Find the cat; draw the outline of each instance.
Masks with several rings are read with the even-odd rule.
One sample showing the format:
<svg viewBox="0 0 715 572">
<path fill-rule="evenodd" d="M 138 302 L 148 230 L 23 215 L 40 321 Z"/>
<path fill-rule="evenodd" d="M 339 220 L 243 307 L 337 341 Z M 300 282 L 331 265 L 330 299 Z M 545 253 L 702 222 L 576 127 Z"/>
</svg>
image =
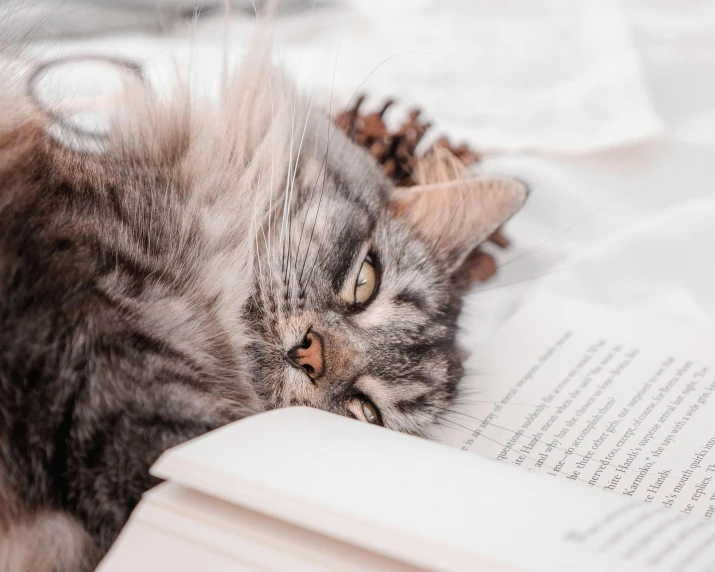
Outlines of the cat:
<svg viewBox="0 0 715 572">
<path fill-rule="evenodd" d="M 218 102 L 198 101 L 182 88 L 166 101 L 141 82 L 128 82 L 126 96 L 111 106 L 110 128 L 101 134 L 85 131 L 67 118 L 40 108 L 26 92 L 27 77 L 8 67 L 1 73 L 0 113 L 0 570 L 91 570 L 114 541 L 143 492 L 158 482 L 147 471 L 162 451 L 225 424 L 272 408 L 305 405 L 421 436 L 457 396 L 464 353 L 455 341 L 464 283 L 475 248 L 519 209 L 528 194 L 523 182 L 485 176 L 453 185 L 393 188 L 371 158 L 336 129 L 326 113 L 301 96 L 268 61 L 266 50 L 254 50 L 226 82 Z"/>
</svg>

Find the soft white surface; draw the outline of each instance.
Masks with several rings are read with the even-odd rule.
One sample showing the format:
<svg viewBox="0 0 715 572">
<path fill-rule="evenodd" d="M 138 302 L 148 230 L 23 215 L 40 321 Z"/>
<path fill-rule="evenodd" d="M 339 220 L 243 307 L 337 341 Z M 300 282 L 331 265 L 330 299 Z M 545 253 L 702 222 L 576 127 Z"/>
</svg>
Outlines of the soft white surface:
<svg viewBox="0 0 715 572">
<path fill-rule="evenodd" d="M 340 50 L 334 82 L 335 92 L 347 96 L 370 74 L 365 86 L 373 96 L 391 96 L 401 101 L 415 102 L 427 109 L 439 127 L 455 137 L 468 139 L 483 150 L 515 150 L 534 149 L 575 153 L 650 139 L 660 134 L 663 125 L 653 111 L 643 79 L 642 69 L 618 0 L 481 0 L 475 1 L 453 0 L 355 0 L 348 2 L 343 18 L 337 18 Z M 310 79 L 330 89 L 324 71 Z M 332 67 L 334 56 L 330 53 L 324 55 L 321 70 Z M 285 36 L 295 42 L 298 35 Z"/>
<path fill-rule="evenodd" d="M 715 188 L 715 5 L 712 1 L 682 0 L 631 0 L 627 5 L 656 106 L 667 127 L 665 142 L 619 149 L 570 161 L 523 155 L 495 158 L 487 163 L 488 170 L 517 174 L 534 183 L 534 192 L 526 209 L 509 223 L 508 231 L 516 244 L 497 280 L 484 286 L 484 292 L 472 294 L 464 324 L 479 340 L 484 338 L 525 299 L 539 291 L 561 294 L 632 310 L 673 317 L 702 328 L 715 329 L 715 224 Z"/>
<path fill-rule="evenodd" d="M 344 6 L 336 3 L 318 4 L 313 14 L 279 19 L 277 35 L 286 46 L 280 59 L 294 71 L 303 87 L 331 85 L 335 75 L 336 101 L 346 101 L 357 87 L 353 79 L 367 75 L 365 65 L 386 61 L 361 88 L 372 93 L 400 92 L 410 103 L 426 107 L 433 117 L 444 119 L 437 126 L 479 143 L 480 132 L 469 125 L 476 117 L 500 133 L 506 147 L 536 147 L 529 122 L 520 115 L 538 110 L 542 135 L 563 141 L 566 134 L 578 132 L 579 125 L 564 125 L 564 117 L 581 117 L 595 137 L 584 137 L 583 149 L 596 144 L 607 124 L 591 107 L 568 106 L 569 102 L 594 100 L 602 92 L 583 89 L 587 82 L 578 80 L 573 101 L 543 79 L 539 101 L 522 109 L 514 88 L 507 96 L 504 88 L 521 80 L 533 91 L 536 73 L 552 60 L 554 86 L 575 61 L 594 62 L 590 48 L 599 47 L 608 53 L 602 75 L 580 75 L 604 81 L 613 94 L 627 69 L 637 75 L 640 58 L 647 86 L 667 130 L 662 140 L 568 159 L 543 154 L 558 147 L 542 140 L 542 154 L 501 154 L 485 161 L 484 170 L 515 175 L 530 183 L 533 191 L 525 209 L 508 224 L 507 231 L 515 246 L 497 257 L 503 265 L 497 277 L 469 296 L 464 320 L 466 344 L 473 346 L 486 337 L 534 291 L 541 290 L 677 318 L 705 328 L 715 329 L 713 248 L 715 244 L 715 200 L 712 186 L 715 173 L 715 2 L 698 0 L 629 0 L 624 3 L 633 34 L 614 15 L 619 11 L 615 1 L 577 2 L 530 0 L 528 4 L 561 9 L 551 13 L 524 12 L 509 20 L 506 5 L 525 9 L 525 2 L 494 0 L 451 0 L 445 3 L 410 2 L 401 28 L 397 11 L 403 3 L 369 1 L 352 4 L 362 15 L 336 28 L 334 21 Z M 193 71 L 208 92 L 215 88 L 220 62 L 221 21 L 200 22 L 190 49 L 184 32 L 160 39 L 154 36 L 131 35 L 51 46 L 51 50 L 118 53 L 148 60 L 151 77 L 160 78 L 173 58 L 182 61 L 192 48 L 195 54 Z M 610 109 L 626 128 L 659 123 L 648 110 L 646 90 L 631 75 Z M 469 50 L 474 46 L 463 67 L 436 74 L 429 58 Z M 231 30 L 231 57 L 238 58 L 247 44 L 251 25 L 235 18 Z M 459 127 L 462 111 L 452 104 L 460 93 L 475 94 L 473 111 Z M 517 35 L 528 17 L 546 26 Z M 400 54 L 402 49 L 419 44 L 432 55 Z M 569 14 L 581 17 L 581 28 L 571 29 L 563 24 Z M 434 25 L 440 32 L 437 43 L 422 37 Z M 474 20 L 490 10 L 495 14 L 494 23 Z M 549 26 L 560 31 L 548 43 L 543 31 Z M 492 67 L 475 66 L 476 57 L 488 61 L 494 56 Z M 387 29 L 394 24 L 397 36 L 388 41 Z M 545 41 L 542 52 L 534 53 L 535 41 Z M 357 60 L 356 47 L 364 47 L 366 56 Z M 494 82 L 495 96 L 488 98 L 489 82 Z M 638 113 L 632 109 L 637 102 L 646 102 Z M 509 64 L 502 74 L 495 62 Z M 581 38 L 585 29 L 593 35 L 588 41 Z M 488 36 L 486 48 L 477 31 Z M 471 40 L 466 32 L 473 27 L 476 35 Z M 501 110 L 496 106 L 501 96 L 505 105 Z M 574 53 L 581 44 L 585 53 Z"/>
</svg>

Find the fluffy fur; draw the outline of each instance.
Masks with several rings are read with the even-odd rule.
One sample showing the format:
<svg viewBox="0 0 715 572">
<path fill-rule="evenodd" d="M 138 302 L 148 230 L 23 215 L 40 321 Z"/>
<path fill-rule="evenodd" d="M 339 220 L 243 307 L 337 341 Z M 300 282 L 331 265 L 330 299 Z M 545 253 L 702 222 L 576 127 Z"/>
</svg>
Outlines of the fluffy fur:
<svg viewBox="0 0 715 572">
<path fill-rule="evenodd" d="M 525 196 L 524 186 L 504 180 L 474 181 L 424 194 L 424 189 L 394 191 L 367 155 L 338 133 L 326 118 L 266 64 L 267 54 L 260 51 L 236 73 L 217 104 L 194 102 L 185 89 L 163 102 L 143 86 L 129 86 L 126 98 L 114 104 L 110 133 L 101 139 L 56 123 L 24 97 L 23 78 L 6 71 L 0 96 L 0 385 L 0 472 L 5 518 L 0 521 L 0 570 L 41 570 L 37 555 L 58 570 L 89 570 L 111 544 L 143 492 L 154 484 L 148 467 L 167 448 L 229 422 L 270 408 L 304 404 L 365 420 L 360 403 L 374 402 L 385 427 L 420 435 L 455 396 L 463 368 L 454 336 L 460 305 L 459 273 L 470 252 L 518 208 Z M 306 331 L 318 332 L 323 342 L 324 374 L 314 380 L 286 359 L 287 352 L 306 338 Z M 374 258 L 379 284 L 371 303 L 357 306 L 351 300 L 360 266 L 368 253 Z"/>
</svg>

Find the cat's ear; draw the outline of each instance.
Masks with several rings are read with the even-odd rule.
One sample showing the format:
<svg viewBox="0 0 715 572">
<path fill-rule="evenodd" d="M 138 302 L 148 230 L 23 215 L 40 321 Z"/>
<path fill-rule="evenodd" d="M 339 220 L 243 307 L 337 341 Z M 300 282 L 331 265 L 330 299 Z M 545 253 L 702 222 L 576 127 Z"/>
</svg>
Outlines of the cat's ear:
<svg viewBox="0 0 715 572">
<path fill-rule="evenodd" d="M 514 214 L 523 204 L 528 194 L 528 188 L 520 181 L 503 177 L 476 177 L 443 183 L 396 188 L 391 196 L 390 207 L 393 216 L 406 219 L 415 234 L 430 245 L 432 252 L 431 256 L 438 257 L 451 274 L 460 271 L 472 252 Z"/>
</svg>

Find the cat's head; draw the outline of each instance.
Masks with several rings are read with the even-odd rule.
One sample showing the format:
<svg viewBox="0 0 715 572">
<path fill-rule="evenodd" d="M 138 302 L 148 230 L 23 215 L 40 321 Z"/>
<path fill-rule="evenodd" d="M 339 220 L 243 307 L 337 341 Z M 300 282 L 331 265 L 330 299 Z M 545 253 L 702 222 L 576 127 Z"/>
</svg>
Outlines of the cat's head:
<svg viewBox="0 0 715 572">
<path fill-rule="evenodd" d="M 395 188 L 382 176 L 373 159 L 339 132 L 326 117 L 257 59 L 238 73 L 219 104 L 200 109 L 179 101 L 167 106 L 151 94 L 132 92 L 131 104 L 115 118 L 110 136 L 93 137 L 69 123 L 50 121 L 50 127 L 59 128 L 50 146 L 53 178 L 76 189 L 94 188 L 99 196 L 119 196 L 117 210 L 125 217 L 115 231 L 117 244 L 131 254 L 131 263 L 152 269 L 149 280 L 128 291 L 119 273 L 103 286 L 114 297 L 130 296 L 147 328 L 202 363 L 214 363 L 215 353 L 250 354 L 249 363 L 220 370 L 222 383 L 230 385 L 234 376 L 248 374 L 267 408 L 308 405 L 406 432 L 421 434 L 454 399 L 462 372 L 462 354 L 455 339 L 464 283 L 476 248 L 523 204 L 527 191 L 523 183 L 501 178 L 470 178 L 450 184 Z"/>
<path fill-rule="evenodd" d="M 464 284 L 477 247 L 521 206 L 528 191 L 522 183 L 504 178 L 474 178 L 448 183 L 396 189 L 380 173 L 373 159 L 319 114 L 311 119 L 305 118 L 294 131 L 303 144 L 289 160 L 286 182 L 273 191 L 279 204 L 264 221 L 257 242 L 254 292 L 246 314 L 261 339 L 254 347 L 256 388 L 271 407 L 308 405 L 397 430 L 421 434 L 454 399 L 462 373 L 463 352 L 455 339 Z"/>
</svg>

